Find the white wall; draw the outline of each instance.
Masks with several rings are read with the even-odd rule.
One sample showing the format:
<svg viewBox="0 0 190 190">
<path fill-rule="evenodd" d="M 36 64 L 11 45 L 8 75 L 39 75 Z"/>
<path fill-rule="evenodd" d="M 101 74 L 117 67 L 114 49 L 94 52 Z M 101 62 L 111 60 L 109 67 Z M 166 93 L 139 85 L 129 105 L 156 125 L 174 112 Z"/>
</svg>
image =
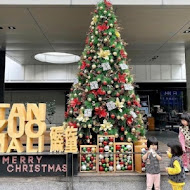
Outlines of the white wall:
<svg viewBox="0 0 190 190">
<path fill-rule="evenodd" d="M 6 64 L 5 79 L 6 83 L 12 83 L 17 82 L 30 83 L 34 82 L 39 83 L 55 83 L 64 82 L 62 83 L 72 82 L 75 80 L 78 70 L 77 64 L 63 65 L 21 65 L 15 62 L 8 58 L 6 60 Z M 133 69 L 132 72 L 135 76 L 135 82 L 186 82 L 186 73 L 185 64 L 180 64 L 178 65 L 132 65 Z"/>
</svg>

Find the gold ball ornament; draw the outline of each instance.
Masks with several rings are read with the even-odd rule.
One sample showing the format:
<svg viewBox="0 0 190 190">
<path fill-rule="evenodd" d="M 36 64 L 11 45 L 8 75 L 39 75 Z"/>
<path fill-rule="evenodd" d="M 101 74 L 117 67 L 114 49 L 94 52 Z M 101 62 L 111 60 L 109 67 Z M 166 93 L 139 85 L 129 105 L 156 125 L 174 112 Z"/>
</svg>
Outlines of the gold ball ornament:
<svg viewBox="0 0 190 190">
<path fill-rule="evenodd" d="M 124 121 L 126 119 L 122 116 L 121 115 L 121 120 Z"/>
<path fill-rule="evenodd" d="M 125 165 L 128 166 L 128 162 L 125 162 Z"/>
<path fill-rule="evenodd" d="M 88 128 L 92 128 L 92 125 L 90 124 L 88 124 Z"/>
<path fill-rule="evenodd" d="M 79 133 L 79 138 L 82 138 L 83 136 L 83 134 L 81 133 Z"/>
<path fill-rule="evenodd" d="M 134 133 L 136 132 L 136 129 L 134 128 L 132 128 L 131 132 Z"/>
<path fill-rule="evenodd" d="M 100 101 L 102 101 L 102 98 L 100 97 L 97 99 Z"/>
<path fill-rule="evenodd" d="M 81 86 L 81 83 L 78 83 L 79 86 Z"/>
<path fill-rule="evenodd" d="M 98 43 L 97 45 L 99 48 L 100 44 L 100 43 Z"/>
<path fill-rule="evenodd" d="M 87 125 L 85 124 L 84 123 L 83 128 L 87 128 Z"/>
<path fill-rule="evenodd" d="M 126 140 L 129 142 L 133 141 L 132 140 L 130 137 Z"/>
<path fill-rule="evenodd" d="M 102 80 L 99 78 L 97 78 L 97 81 L 100 82 Z"/>
<path fill-rule="evenodd" d="M 90 139 L 87 139 L 87 143 L 90 143 Z"/>
<path fill-rule="evenodd" d="M 99 162 L 100 167 L 102 164 L 102 162 Z"/>
<path fill-rule="evenodd" d="M 94 153 L 96 152 L 96 148 L 94 147 L 92 147 L 91 152 Z"/>
<path fill-rule="evenodd" d="M 119 158 L 122 158 L 123 156 L 123 154 L 119 154 Z"/>
<path fill-rule="evenodd" d="M 110 31 L 109 33 L 110 37 L 112 34 Z"/>
<path fill-rule="evenodd" d="M 101 5 L 99 9 L 102 10 L 103 8 Z"/>
<path fill-rule="evenodd" d="M 85 59 L 88 57 L 85 55 L 84 58 Z"/>
<path fill-rule="evenodd" d="M 92 66 L 92 69 L 95 69 L 96 67 L 96 65 L 94 63 Z"/>
<path fill-rule="evenodd" d="M 108 163 L 109 162 L 109 158 L 105 158 L 105 162 Z"/>
<path fill-rule="evenodd" d="M 113 27 L 113 24 L 111 22 L 110 27 Z"/>
<path fill-rule="evenodd" d="M 93 29 L 94 29 L 94 26 L 90 27 Z"/>
<path fill-rule="evenodd" d="M 117 56 L 117 52 L 113 52 L 113 55 L 116 56 Z"/>
<path fill-rule="evenodd" d="M 122 118 L 119 116 L 117 116 L 117 119 L 120 120 Z"/>
<path fill-rule="evenodd" d="M 83 105 L 80 109 L 83 110 L 84 110 L 84 109 Z"/>
<path fill-rule="evenodd" d="M 95 31 L 95 33 L 97 36 L 99 32 L 97 31 Z"/>
<path fill-rule="evenodd" d="M 109 146 L 113 146 L 113 142 L 109 142 Z"/>
<path fill-rule="evenodd" d="M 107 42 L 109 40 L 106 38 L 105 37 L 104 42 Z"/>
<path fill-rule="evenodd" d="M 109 167 L 109 163 L 108 164 L 107 162 L 106 167 Z"/>
<path fill-rule="evenodd" d="M 115 61 L 112 59 L 110 59 L 110 62 L 113 63 Z"/>
<path fill-rule="evenodd" d="M 127 135 L 128 133 L 128 131 L 125 131 L 124 134 Z"/>
<path fill-rule="evenodd" d="M 119 136 L 116 132 L 115 137 L 116 138 L 120 137 Z"/>
<path fill-rule="evenodd" d="M 124 102 L 125 102 L 125 101 L 124 97 L 121 101 Z"/>
<path fill-rule="evenodd" d="M 107 12 L 108 11 L 104 10 L 104 14 L 107 14 Z"/>
<path fill-rule="evenodd" d="M 90 98 L 88 98 L 88 101 L 92 101 L 92 99 Z"/>
<path fill-rule="evenodd" d="M 68 112 L 71 114 L 74 112 L 71 110 Z"/>
<path fill-rule="evenodd" d="M 119 88 L 119 87 L 118 83 L 116 86 L 115 84 L 115 88 Z"/>
<path fill-rule="evenodd" d="M 109 13 L 108 16 L 111 16 L 111 13 Z"/>
<path fill-rule="evenodd" d="M 109 91 L 107 91 L 108 94 L 112 94 L 111 93 L 110 89 Z"/>
<path fill-rule="evenodd" d="M 97 59 L 97 56 L 92 57 L 95 59 Z"/>
<path fill-rule="evenodd" d="M 116 160 L 119 161 L 119 157 L 117 157 Z"/>
<path fill-rule="evenodd" d="M 99 145 L 100 146 L 104 145 L 100 142 Z"/>
</svg>

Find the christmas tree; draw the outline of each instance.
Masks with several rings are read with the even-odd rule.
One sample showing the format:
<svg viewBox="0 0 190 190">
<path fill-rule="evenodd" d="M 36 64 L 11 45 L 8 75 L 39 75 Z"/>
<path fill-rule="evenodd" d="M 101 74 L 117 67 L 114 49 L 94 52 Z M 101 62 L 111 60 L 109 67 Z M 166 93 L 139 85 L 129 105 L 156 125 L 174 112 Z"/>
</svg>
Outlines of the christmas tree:
<svg viewBox="0 0 190 190">
<path fill-rule="evenodd" d="M 145 132 L 141 114 L 139 110 L 140 106 L 140 101 L 139 96 L 135 95 L 133 77 L 130 73 L 130 68 L 128 64 L 129 60 L 125 48 L 126 43 L 122 40 L 120 34 L 116 16 L 115 16 L 112 5 L 109 1 L 105 0 L 99 3 L 95 9 L 89 31 L 85 43 L 86 44 L 79 63 L 78 83 L 73 85 L 70 91 L 67 109 L 65 113 L 66 122 L 71 126 L 78 128 L 78 135 L 83 144 L 95 143 L 96 139 L 96 134 L 115 135 L 117 141 L 124 141 L 130 142 L 140 138 Z"/>
</svg>

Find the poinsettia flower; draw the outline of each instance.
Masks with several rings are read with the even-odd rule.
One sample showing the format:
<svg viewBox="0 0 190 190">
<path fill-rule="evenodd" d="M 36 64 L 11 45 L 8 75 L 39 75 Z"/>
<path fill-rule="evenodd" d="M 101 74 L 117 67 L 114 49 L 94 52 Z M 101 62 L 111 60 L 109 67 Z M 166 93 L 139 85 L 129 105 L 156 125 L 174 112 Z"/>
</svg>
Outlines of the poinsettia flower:
<svg viewBox="0 0 190 190">
<path fill-rule="evenodd" d="M 77 128 L 77 124 L 74 122 L 69 122 L 68 124 L 70 127 Z"/>
<path fill-rule="evenodd" d="M 122 112 L 122 108 L 124 107 L 124 102 L 120 102 L 119 98 L 116 98 L 116 100 L 115 104 L 119 111 Z"/>
<path fill-rule="evenodd" d="M 110 27 L 105 24 L 101 24 L 103 25 L 98 25 L 97 27 L 99 31 L 100 32 L 101 32 L 106 30 Z"/>
<path fill-rule="evenodd" d="M 70 101 L 71 108 L 72 106 L 73 108 L 77 105 L 80 105 L 82 103 L 77 99 L 79 98 L 74 98 L 74 99 Z"/>
<path fill-rule="evenodd" d="M 95 97 L 97 97 L 98 93 L 96 90 L 92 90 L 91 93 L 94 94 Z"/>
<path fill-rule="evenodd" d="M 101 50 L 97 53 L 100 58 L 105 58 L 103 59 L 109 60 L 110 52 L 110 50 L 106 50 L 100 49 Z"/>
<path fill-rule="evenodd" d="M 133 117 L 129 117 L 127 120 L 127 124 L 130 125 L 133 123 Z"/>
<path fill-rule="evenodd" d="M 104 119 L 103 122 L 104 123 L 100 125 L 100 130 L 104 131 L 111 130 L 111 129 L 113 125 L 111 123 Z"/>
<path fill-rule="evenodd" d="M 97 91 L 98 94 L 101 95 L 105 95 L 105 91 L 103 91 L 100 87 Z"/>
<path fill-rule="evenodd" d="M 80 111 L 79 115 L 76 119 L 79 121 L 85 122 L 89 120 L 89 118 L 84 116 L 82 109 L 80 109 Z"/>
<path fill-rule="evenodd" d="M 80 68 L 83 70 L 86 68 L 86 62 L 84 61 L 82 61 L 82 64 Z"/>
<path fill-rule="evenodd" d="M 104 0 L 104 4 L 105 3 L 107 7 L 111 7 L 112 5 L 109 1 L 105 0 Z"/>
<path fill-rule="evenodd" d="M 121 82 L 125 83 L 126 81 L 126 74 L 124 73 L 125 74 L 120 74 L 120 72 L 118 78 L 119 82 Z"/>
<path fill-rule="evenodd" d="M 99 116 L 99 118 L 105 117 L 104 118 L 107 116 L 107 113 L 105 109 L 101 108 L 97 109 L 99 110 L 96 110 L 95 114 Z"/>
</svg>

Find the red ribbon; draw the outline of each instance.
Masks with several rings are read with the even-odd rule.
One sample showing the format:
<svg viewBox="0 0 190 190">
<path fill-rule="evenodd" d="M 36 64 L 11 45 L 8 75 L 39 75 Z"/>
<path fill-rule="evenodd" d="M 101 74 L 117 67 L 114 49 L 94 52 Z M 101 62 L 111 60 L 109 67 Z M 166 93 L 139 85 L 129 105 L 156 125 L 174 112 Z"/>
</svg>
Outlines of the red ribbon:
<svg viewBox="0 0 190 190">
<path fill-rule="evenodd" d="M 96 110 L 95 114 L 99 116 L 99 118 L 105 117 L 104 118 L 107 116 L 107 113 L 105 109 L 101 108 L 97 109 L 99 110 Z"/>
<path fill-rule="evenodd" d="M 82 64 L 80 68 L 83 70 L 86 68 L 86 62 L 84 61 L 82 61 Z"/>
<path fill-rule="evenodd" d="M 99 31 L 100 32 L 108 29 L 110 27 L 105 24 L 103 24 L 98 26 L 97 27 Z"/>
<path fill-rule="evenodd" d="M 111 7 L 112 5 L 109 1 L 105 0 L 104 0 L 104 4 L 105 3 L 107 7 Z"/>
<path fill-rule="evenodd" d="M 73 98 L 75 99 L 71 100 L 70 104 L 72 108 L 73 106 L 73 109 L 76 105 L 80 105 L 82 103 L 77 99 L 79 98 Z"/>
<path fill-rule="evenodd" d="M 120 72 L 118 78 L 120 83 L 121 82 L 125 83 L 126 81 L 125 77 L 126 79 L 126 74 L 120 74 Z"/>
</svg>

